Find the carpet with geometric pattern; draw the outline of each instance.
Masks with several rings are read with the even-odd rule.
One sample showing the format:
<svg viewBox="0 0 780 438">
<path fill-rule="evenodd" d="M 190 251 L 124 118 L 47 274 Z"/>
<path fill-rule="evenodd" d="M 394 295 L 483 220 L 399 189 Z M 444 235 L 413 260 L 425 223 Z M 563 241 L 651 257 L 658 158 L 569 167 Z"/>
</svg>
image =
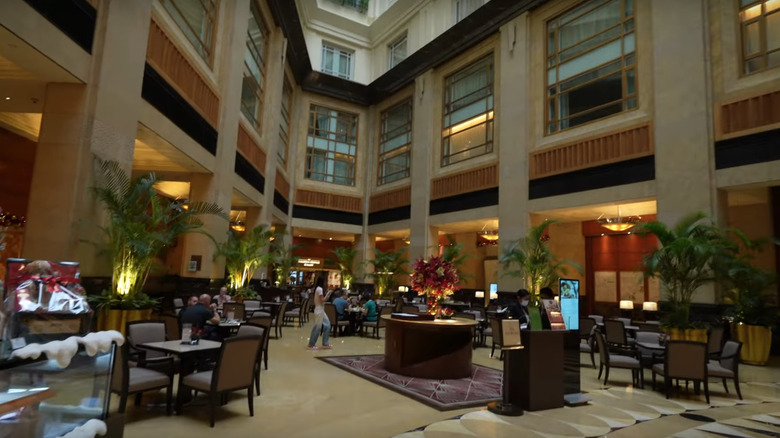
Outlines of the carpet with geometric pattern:
<svg viewBox="0 0 780 438">
<path fill-rule="evenodd" d="M 472 374 L 470 378 L 454 379 L 429 379 L 405 376 L 392 373 L 384 369 L 384 355 L 355 355 L 347 356 L 318 357 L 318 359 L 423 403 L 436 409 L 442 411 L 481 406 L 485 405 L 489 402 L 501 399 L 502 371 L 478 365 L 472 365 Z"/>
</svg>

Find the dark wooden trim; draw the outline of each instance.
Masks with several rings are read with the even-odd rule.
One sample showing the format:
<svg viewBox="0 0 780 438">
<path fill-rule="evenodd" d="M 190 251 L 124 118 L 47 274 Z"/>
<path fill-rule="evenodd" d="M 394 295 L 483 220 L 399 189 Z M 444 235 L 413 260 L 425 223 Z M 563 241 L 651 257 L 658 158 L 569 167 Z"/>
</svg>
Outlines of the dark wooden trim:
<svg viewBox="0 0 780 438">
<path fill-rule="evenodd" d="M 289 214 L 289 201 L 278 191 L 274 189 L 273 200 L 273 204 L 283 212 L 286 214 Z"/>
<path fill-rule="evenodd" d="M 294 218 L 308 219 L 315 220 L 322 222 L 326 222 L 341 223 L 353 225 L 363 225 L 363 214 L 320 208 L 298 205 L 293 205 L 292 213 Z"/>
<path fill-rule="evenodd" d="M 368 221 L 368 225 L 373 225 L 403 220 L 410 219 L 411 215 L 411 205 L 404 206 L 378 211 L 369 213 Z"/>
<path fill-rule="evenodd" d="M 716 169 L 721 169 L 778 160 L 780 160 L 780 129 L 777 129 L 715 142 L 715 165 Z"/>
<path fill-rule="evenodd" d="M 655 167 L 654 156 L 649 156 L 580 170 L 532 180 L 529 181 L 529 199 L 535 199 L 602 188 L 653 180 L 655 176 Z"/>
<path fill-rule="evenodd" d="M 430 215 L 440 214 L 489 206 L 498 205 L 498 201 L 499 187 L 486 189 L 430 201 L 429 205 Z"/>
<path fill-rule="evenodd" d="M 262 194 L 264 190 L 265 179 L 261 172 L 257 169 L 245 158 L 240 153 L 236 152 L 235 157 L 234 172 Z"/>
<path fill-rule="evenodd" d="M 29 5 L 88 53 L 92 54 L 92 49 L 96 24 L 97 11 L 91 4 L 84 0 L 23 0 Z"/>
</svg>

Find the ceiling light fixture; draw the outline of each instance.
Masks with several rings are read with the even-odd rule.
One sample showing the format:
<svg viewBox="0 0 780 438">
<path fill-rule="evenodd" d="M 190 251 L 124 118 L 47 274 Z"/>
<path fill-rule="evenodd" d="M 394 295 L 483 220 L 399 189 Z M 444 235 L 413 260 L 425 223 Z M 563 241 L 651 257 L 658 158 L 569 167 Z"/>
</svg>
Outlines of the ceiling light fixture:
<svg viewBox="0 0 780 438">
<path fill-rule="evenodd" d="M 6 96 L 5 99 L 6 101 L 11 100 L 11 97 L 10 96 Z"/>
<path fill-rule="evenodd" d="M 620 210 L 620 206 L 618 206 L 618 213 L 617 217 L 606 218 L 603 214 L 596 220 L 601 226 L 612 231 L 619 232 L 625 231 L 630 229 L 637 225 L 642 218 L 639 216 L 633 216 L 621 217 Z"/>
</svg>

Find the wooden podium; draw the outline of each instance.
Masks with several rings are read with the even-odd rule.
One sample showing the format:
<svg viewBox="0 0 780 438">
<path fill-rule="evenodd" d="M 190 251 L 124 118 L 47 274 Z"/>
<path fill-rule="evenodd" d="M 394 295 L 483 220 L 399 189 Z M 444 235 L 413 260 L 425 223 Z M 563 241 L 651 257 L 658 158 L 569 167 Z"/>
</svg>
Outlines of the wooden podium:
<svg viewBox="0 0 780 438">
<path fill-rule="evenodd" d="M 535 330 L 525 330 L 521 333 L 524 349 L 514 352 L 518 357 L 510 384 L 514 387 L 510 391 L 520 399 L 512 402 L 519 404 L 527 411 L 534 411 L 564 407 L 564 339 L 567 331 Z"/>
</svg>

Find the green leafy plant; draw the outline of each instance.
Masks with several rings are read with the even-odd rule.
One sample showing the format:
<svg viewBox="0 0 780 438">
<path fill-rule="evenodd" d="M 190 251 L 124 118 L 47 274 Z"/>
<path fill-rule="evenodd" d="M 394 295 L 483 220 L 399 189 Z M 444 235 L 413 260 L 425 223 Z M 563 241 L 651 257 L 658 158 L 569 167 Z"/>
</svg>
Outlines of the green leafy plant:
<svg viewBox="0 0 780 438">
<path fill-rule="evenodd" d="M 731 306 L 724 312 L 733 322 L 751 325 L 763 326 L 772 328 L 777 325 L 778 313 L 776 308 L 768 307 L 775 290 L 771 287 L 776 284 L 777 278 L 774 272 L 753 266 L 748 258 L 738 257 L 730 260 L 725 264 L 718 267 L 718 279 L 723 288 L 724 294 L 724 301 Z"/>
<path fill-rule="evenodd" d="M 256 299 L 258 295 L 256 291 L 251 288 L 247 286 L 232 290 L 231 294 L 231 298 L 235 300 L 235 299 L 246 300 L 252 300 Z"/>
<path fill-rule="evenodd" d="M 405 267 L 409 261 L 404 254 L 408 251 L 404 248 L 394 251 L 384 252 L 374 247 L 374 260 L 365 260 L 365 263 L 373 266 L 373 272 L 370 274 L 373 279 L 378 295 L 383 296 L 389 290 L 396 286 L 395 276 L 409 274 Z"/>
<path fill-rule="evenodd" d="M 280 233 L 276 235 L 272 249 L 274 268 L 274 272 L 276 276 L 276 283 L 278 287 L 286 287 L 289 280 L 290 271 L 298 264 L 299 257 L 298 257 L 293 253 L 302 246 L 295 244 L 285 245 L 283 241 L 284 233 Z"/>
<path fill-rule="evenodd" d="M 147 309 L 155 307 L 159 304 L 159 299 L 150 297 L 144 293 L 140 293 L 132 297 L 120 296 L 109 290 L 105 290 L 99 295 L 90 295 L 86 299 L 98 309 L 109 309 L 132 310 Z"/>
<path fill-rule="evenodd" d="M 155 187 L 160 181 L 154 173 L 147 173 L 132 179 L 115 161 L 105 161 L 95 158 L 96 186 L 92 188 L 95 196 L 105 207 L 109 216 L 108 223 L 104 230 L 108 239 L 107 250 L 112 263 L 112 287 L 110 292 L 114 297 L 108 300 L 109 304 L 125 308 L 133 308 L 148 304 L 148 298 L 141 292 L 152 268 L 154 259 L 163 249 L 172 245 L 183 234 L 196 232 L 209 235 L 201 230 L 203 223 L 199 216 L 206 214 L 216 215 L 227 220 L 227 216 L 217 204 L 202 202 L 182 202 L 162 197 Z"/>
<path fill-rule="evenodd" d="M 658 240 L 660 246 L 642 259 L 645 275 L 659 278 L 666 288 L 665 300 L 669 310 L 662 321 L 666 327 L 684 330 L 692 327 L 690 320 L 690 307 L 692 298 L 699 287 L 711 282 L 715 279 L 713 265 L 726 263 L 737 254 L 738 246 L 729 236 L 729 230 L 722 229 L 715 224 L 703 212 L 695 212 L 682 217 L 672 228 L 658 221 L 650 222 L 638 225 L 637 233 L 641 235 L 653 234 Z M 748 245 L 752 244 L 740 232 L 733 234 Z"/>
<path fill-rule="evenodd" d="M 331 251 L 336 257 L 336 263 L 339 268 L 342 284 L 345 289 L 350 289 L 351 285 L 354 280 L 354 273 L 353 269 L 355 260 L 358 252 L 354 247 L 337 247 Z"/>
<path fill-rule="evenodd" d="M 469 258 L 474 256 L 471 254 L 460 254 L 463 248 L 463 244 L 456 241 L 451 235 L 447 234 L 446 237 L 449 245 L 443 246 L 441 256 L 444 260 L 452 263 L 458 272 L 459 276 L 461 282 L 475 277 L 474 275 L 467 273 L 462 269 L 465 261 Z"/>
<path fill-rule="evenodd" d="M 264 225 L 260 225 L 242 235 L 232 231 L 228 232 L 228 237 L 227 241 L 217 244 L 217 251 L 213 258 L 224 257 L 226 262 L 226 269 L 228 273 L 228 288 L 234 291 L 244 288 L 253 277 L 255 272 L 262 266 L 268 266 L 274 261 L 274 255 L 269 250 L 274 233 Z"/>
<path fill-rule="evenodd" d="M 557 221 L 548 219 L 537 226 L 530 228 L 525 237 L 507 244 L 499 258 L 505 270 L 504 275 L 518 277 L 524 280 L 526 289 L 530 292 L 534 305 L 538 300 L 540 288 L 553 286 L 562 274 L 567 274 L 567 265 L 582 273 L 582 269 L 576 262 L 558 259 L 552 251 L 544 238 L 546 229 Z"/>
</svg>

